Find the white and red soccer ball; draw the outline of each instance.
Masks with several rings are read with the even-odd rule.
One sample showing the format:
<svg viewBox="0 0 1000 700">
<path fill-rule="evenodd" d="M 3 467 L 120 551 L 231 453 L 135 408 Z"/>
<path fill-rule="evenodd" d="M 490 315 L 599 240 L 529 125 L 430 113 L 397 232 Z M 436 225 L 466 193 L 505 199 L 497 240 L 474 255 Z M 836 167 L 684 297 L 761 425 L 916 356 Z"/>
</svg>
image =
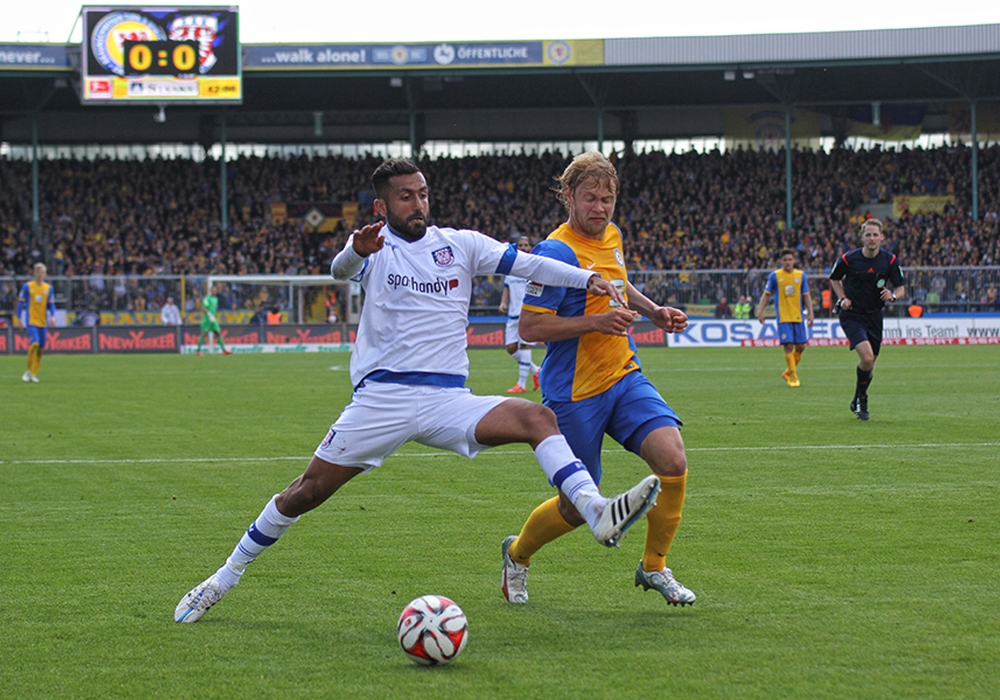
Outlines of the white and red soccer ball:
<svg viewBox="0 0 1000 700">
<path fill-rule="evenodd" d="M 436 595 L 426 595 L 415 599 L 406 606 L 399 619 L 397 630 L 399 642 L 404 652 L 416 663 L 427 666 L 444 665 L 455 659 L 464 648 L 468 639 L 468 622 L 462 609 L 453 601 L 445 597 Z"/>
</svg>

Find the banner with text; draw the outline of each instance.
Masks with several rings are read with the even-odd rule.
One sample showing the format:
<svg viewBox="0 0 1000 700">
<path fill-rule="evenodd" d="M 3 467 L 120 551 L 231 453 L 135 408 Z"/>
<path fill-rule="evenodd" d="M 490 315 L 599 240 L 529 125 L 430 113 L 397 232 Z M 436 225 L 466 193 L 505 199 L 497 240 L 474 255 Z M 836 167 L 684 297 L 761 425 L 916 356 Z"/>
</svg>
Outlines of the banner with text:
<svg viewBox="0 0 1000 700">
<path fill-rule="evenodd" d="M 508 67 L 515 66 L 531 67 L 593 65 L 602 65 L 604 61 L 603 40 L 545 40 L 541 41 L 515 41 L 406 44 L 358 44 L 244 45 L 244 70 L 345 70 L 399 68 L 448 68 L 482 66 Z"/>
<path fill-rule="evenodd" d="M 969 342 L 979 343 L 1000 337 L 1000 316 L 960 316 L 909 318 L 885 318 L 883 329 L 883 341 L 887 344 L 941 344 Z M 684 333 L 666 335 L 669 347 L 712 347 L 773 346 L 779 344 L 777 326 L 773 320 L 767 320 L 763 325 L 756 321 L 717 320 L 707 321 L 692 320 Z M 817 319 L 810 330 L 810 343 L 814 345 L 837 345 L 847 342 L 838 319 Z"/>
</svg>

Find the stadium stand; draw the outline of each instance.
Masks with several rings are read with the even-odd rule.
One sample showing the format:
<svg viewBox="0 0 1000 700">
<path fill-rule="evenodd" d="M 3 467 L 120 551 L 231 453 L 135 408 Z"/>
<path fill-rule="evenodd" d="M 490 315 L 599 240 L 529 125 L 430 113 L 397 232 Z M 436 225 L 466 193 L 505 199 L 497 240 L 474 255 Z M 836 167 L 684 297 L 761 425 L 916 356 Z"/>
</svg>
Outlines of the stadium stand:
<svg viewBox="0 0 1000 700">
<path fill-rule="evenodd" d="M 800 249 L 804 266 L 817 271 L 829 266 L 840 252 L 856 244 L 852 217 L 867 207 L 910 195 L 954 195 L 956 204 L 939 213 L 904 215 L 888 225 L 887 239 L 909 267 L 993 265 L 1000 255 L 997 232 L 1000 190 L 1000 147 L 994 145 L 979 152 L 983 217 L 975 222 L 968 217 L 970 190 L 967 149 L 794 152 L 794 227 L 788 231 L 784 223 L 783 153 L 752 151 L 635 155 L 619 160 L 623 188 L 617 213 L 635 269 L 754 269 L 774 266 L 774 252 L 788 246 Z M 371 195 L 365 186 L 376 159 L 300 158 L 240 158 L 229 165 L 230 232 L 222 232 L 212 216 L 219 196 L 216 163 L 178 160 L 48 160 L 40 163 L 40 214 L 56 275 L 229 274 L 321 274 L 348 229 L 343 219 L 332 233 L 314 234 L 301 219 L 275 223 L 270 205 L 285 202 L 357 202 L 362 220 L 368 217 Z M 564 214 L 548 188 L 567 160 L 560 153 L 537 155 L 440 158 L 422 164 L 434 176 L 434 215 L 439 222 L 475 228 L 506 241 L 524 234 L 537 238 L 556 226 Z M 21 274 L 44 255 L 41 243 L 32 239 L 23 204 L 29 193 L 29 164 L 11 160 L 0 172 L 1 275 Z"/>
</svg>

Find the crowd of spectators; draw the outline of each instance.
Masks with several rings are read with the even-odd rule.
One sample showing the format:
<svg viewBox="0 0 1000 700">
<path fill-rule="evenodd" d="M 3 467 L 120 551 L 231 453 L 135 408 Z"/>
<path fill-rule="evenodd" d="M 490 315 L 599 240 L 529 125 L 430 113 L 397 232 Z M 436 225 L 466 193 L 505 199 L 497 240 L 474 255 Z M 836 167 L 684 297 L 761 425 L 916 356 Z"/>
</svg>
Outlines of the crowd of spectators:
<svg viewBox="0 0 1000 700">
<path fill-rule="evenodd" d="M 792 158 L 793 226 L 786 227 L 785 153 L 748 151 L 625 154 L 615 157 L 622 180 L 616 219 L 623 231 L 631 267 L 636 270 L 766 269 L 776 267 L 775 255 L 784 247 L 798 248 L 804 269 L 826 270 L 841 252 L 858 245 L 856 221 L 865 210 L 903 195 L 953 195 L 955 203 L 941 213 L 909 215 L 887 222 L 886 241 L 908 267 L 995 265 L 1000 257 L 1000 147 L 994 145 L 979 151 L 979 221 L 971 220 L 971 151 L 964 146 L 932 149 L 795 151 Z M 253 274 L 257 273 L 322 274 L 349 230 L 343 221 L 333 233 L 311 234 L 299 219 L 275 223 L 271 205 L 292 202 L 357 202 L 361 221 L 372 219 L 369 177 L 380 159 L 302 156 L 289 158 L 242 157 L 227 164 L 228 231 L 219 227 L 220 167 L 213 160 L 44 160 L 39 163 L 40 240 L 33 238 L 30 220 L 31 165 L 21 161 L 0 161 L 0 275 L 25 275 L 35 261 L 45 259 L 52 275 L 105 277 L 143 275 Z M 477 229 L 502 240 L 544 236 L 565 218 L 550 188 L 568 160 L 560 153 L 442 158 L 421 162 L 432 187 L 432 216 L 442 224 Z"/>
</svg>

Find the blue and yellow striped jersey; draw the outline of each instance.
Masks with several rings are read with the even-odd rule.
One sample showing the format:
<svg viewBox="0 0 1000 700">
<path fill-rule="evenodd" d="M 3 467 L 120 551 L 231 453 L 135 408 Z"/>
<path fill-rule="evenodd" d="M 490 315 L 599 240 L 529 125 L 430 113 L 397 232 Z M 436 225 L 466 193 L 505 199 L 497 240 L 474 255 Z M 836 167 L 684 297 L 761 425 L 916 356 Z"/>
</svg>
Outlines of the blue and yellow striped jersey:
<svg viewBox="0 0 1000 700">
<path fill-rule="evenodd" d="M 547 350 L 540 376 L 542 390 L 547 400 L 562 401 L 577 401 L 602 393 L 612 386 L 624 375 L 640 368 L 632 336 L 614 336 L 593 332 L 576 338 L 548 343 Z M 618 286 L 624 297 L 627 284 L 627 272 L 625 268 L 621 232 L 614 224 L 608 224 L 601 242 L 578 235 L 565 222 L 531 252 L 600 273 L 603 278 Z M 605 313 L 618 304 L 607 297 L 590 296 L 585 290 L 546 286 L 533 282 L 527 286 L 522 310 L 570 317 Z"/>
<path fill-rule="evenodd" d="M 804 273 L 800 270 L 794 269 L 788 274 L 783 268 L 779 268 L 769 275 L 765 290 L 773 295 L 775 299 L 776 316 L 779 323 L 803 321 L 802 307 L 803 303 L 803 295 L 809 293 L 808 283 Z"/>
<path fill-rule="evenodd" d="M 39 327 L 47 327 L 47 313 L 55 314 L 55 306 L 51 291 L 51 285 L 46 282 L 38 283 L 34 280 L 30 280 L 23 285 L 19 298 L 18 313 L 25 309 L 27 310 L 27 324 Z"/>
</svg>

